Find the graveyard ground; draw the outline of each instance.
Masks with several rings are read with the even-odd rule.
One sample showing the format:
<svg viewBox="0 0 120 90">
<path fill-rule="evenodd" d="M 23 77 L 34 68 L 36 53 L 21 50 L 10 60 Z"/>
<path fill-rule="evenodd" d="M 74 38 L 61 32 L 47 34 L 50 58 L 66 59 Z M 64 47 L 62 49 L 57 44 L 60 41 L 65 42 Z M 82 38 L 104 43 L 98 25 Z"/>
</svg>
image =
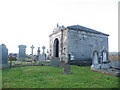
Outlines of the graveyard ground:
<svg viewBox="0 0 120 90">
<path fill-rule="evenodd" d="M 90 67 L 86 67 L 70 66 L 72 67 L 71 70 L 72 73 L 70 74 L 63 74 L 63 68 L 58 68 L 46 66 L 30 66 L 28 67 L 20 67 L 9 69 L 3 70 L 2 77 L 3 82 L 2 83 L 2 88 L 118 88 L 118 77 L 111 76 L 109 75 L 96 72 L 90 70 Z"/>
</svg>

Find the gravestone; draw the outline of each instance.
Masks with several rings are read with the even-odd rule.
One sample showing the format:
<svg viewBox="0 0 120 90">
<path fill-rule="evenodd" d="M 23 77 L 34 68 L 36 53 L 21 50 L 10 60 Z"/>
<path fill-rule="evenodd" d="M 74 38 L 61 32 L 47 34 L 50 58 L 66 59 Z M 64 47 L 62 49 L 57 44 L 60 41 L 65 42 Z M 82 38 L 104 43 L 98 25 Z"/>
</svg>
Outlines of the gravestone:
<svg viewBox="0 0 120 90">
<path fill-rule="evenodd" d="M 102 56 L 102 60 L 101 69 L 105 69 L 110 68 L 110 65 L 108 61 L 108 54 L 106 50 L 105 49 L 101 52 Z"/>
<path fill-rule="evenodd" d="M 44 46 L 42 47 L 43 51 L 43 54 L 45 54 L 45 51 L 46 47 Z"/>
<path fill-rule="evenodd" d="M 60 59 L 57 57 L 52 57 L 51 60 L 51 66 L 55 67 L 59 67 Z"/>
<path fill-rule="evenodd" d="M 24 45 L 20 45 L 18 46 L 19 48 L 18 60 L 21 61 L 25 60 L 26 56 L 26 46 Z"/>
<path fill-rule="evenodd" d="M 65 64 L 64 67 L 64 74 L 70 74 L 71 72 L 71 66 L 67 64 Z"/>
<path fill-rule="evenodd" d="M 46 47 L 44 46 L 41 48 L 43 49 L 43 53 L 39 55 L 39 61 L 45 61 L 46 60 L 46 56 L 45 51 Z"/>
<path fill-rule="evenodd" d="M 100 69 L 100 66 L 98 62 L 98 52 L 96 51 L 94 51 L 93 54 L 92 62 L 91 69 Z"/>
<path fill-rule="evenodd" d="M 39 57 L 40 55 L 40 47 L 38 47 L 37 54 Z"/>
<path fill-rule="evenodd" d="M 1 44 L 0 47 L 0 69 L 8 68 L 9 67 L 8 62 L 8 50 L 5 45 L 6 44 Z"/>
<path fill-rule="evenodd" d="M 60 67 L 64 67 L 65 65 L 65 61 L 61 60 L 59 66 Z"/>
<path fill-rule="evenodd" d="M 39 63 L 40 51 L 40 47 L 38 47 L 37 53 L 37 57 L 36 58 Z"/>
<path fill-rule="evenodd" d="M 33 55 L 33 50 L 35 47 L 33 45 L 29 48 L 31 48 L 31 55 Z"/>
<path fill-rule="evenodd" d="M 39 61 L 45 61 L 46 59 L 46 55 L 45 54 L 41 54 L 39 57 Z"/>
</svg>

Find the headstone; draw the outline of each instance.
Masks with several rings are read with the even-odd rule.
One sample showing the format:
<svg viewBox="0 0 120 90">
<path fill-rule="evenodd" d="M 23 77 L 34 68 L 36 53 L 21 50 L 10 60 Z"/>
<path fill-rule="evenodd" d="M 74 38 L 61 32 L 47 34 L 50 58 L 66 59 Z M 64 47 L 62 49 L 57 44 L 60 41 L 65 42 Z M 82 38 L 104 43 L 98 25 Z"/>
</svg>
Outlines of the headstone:
<svg viewBox="0 0 120 90">
<path fill-rule="evenodd" d="M 9 67 L 8 62 L 8 50 L 5 45 L 6 44 L 1 44 L 0 47 L 0 69 L 8 68 Z"/>
<path fill-rule="evenodd" d="M 43 53 L 41 54 L 39 54 L 39 61 L 45 61 L 46 60 L 46 56 L 45 51 L 46 47 L 44 46 L 41 48 L 43 49 Z"/>
<path fill-rule="evenodd" d="M 35 48 L 32 44 L 31 49 L 31 55 L 33 55 L 33 49 Z"/>
<path fill-rule="evenodd" d="M 41 54 L 39 57 L 39 61 L 45 61 L 46 59 L 46 54 Z"/>
<path fill-rule="evenodd" d="M 102 54 L 102 60 L 101 69 L 105 69 L 110 68 L 110 65 L 108 61 L 108 54 L 106 50 L 105 49 L 101 52 Z"/>
<path fill-rule="evenodd" d="M 60 59 L 57 57 L 52 57 L 51 60 L 51 66 L 55 67 L 59 67 Z"/>
<path fill-rule="evenodd" d="M 43 51 L 43 55 L 45 52 L 46 47 L 44 46 L 42 47 Z"/>
<path fill-rule="evenodd" d="M 65 64 L 64 67 L 64 74 L 70 74 L 71 72 L 71 66 L 67 64 Z"/>
<path fill-rule="evenodd" d="M 37 54 L 39 57 L 40 55 L 40 47 L 38 47 Z"/>
<path fill-rule="evenodd" d="M 26 56 L 26 46 L 24 45 L 20 45 L 18 46 L 19 48 L 18 60 L 22 61 L 25 60 Z"/>
<path fill-rule="evenodd" d="M 91 69 L 100 69 L 100 66 L 98 62 L 98 52 L 96 51 L 94 51 L 93 54 L 92 62 Z"/>
</svg>

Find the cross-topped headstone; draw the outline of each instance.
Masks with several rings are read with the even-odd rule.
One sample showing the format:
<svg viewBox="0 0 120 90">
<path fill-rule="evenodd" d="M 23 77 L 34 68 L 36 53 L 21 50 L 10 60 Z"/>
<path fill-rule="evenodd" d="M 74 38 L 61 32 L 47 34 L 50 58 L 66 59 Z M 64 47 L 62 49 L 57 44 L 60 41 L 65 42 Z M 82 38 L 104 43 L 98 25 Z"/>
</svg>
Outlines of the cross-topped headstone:
<svg viewBox="0 0 120 90">
<path fill-rule="evenodd" d="M 44 46 L 42 47 L 43 51 L 43 55 L 45 52 L 46 47 Z"/>
<path fill-rule="evenodd" d="M 33 50 L 35 47 L 33 45 L 29 48 L 31 48 L 31 55 L 33 55 Z"/>
</svg>

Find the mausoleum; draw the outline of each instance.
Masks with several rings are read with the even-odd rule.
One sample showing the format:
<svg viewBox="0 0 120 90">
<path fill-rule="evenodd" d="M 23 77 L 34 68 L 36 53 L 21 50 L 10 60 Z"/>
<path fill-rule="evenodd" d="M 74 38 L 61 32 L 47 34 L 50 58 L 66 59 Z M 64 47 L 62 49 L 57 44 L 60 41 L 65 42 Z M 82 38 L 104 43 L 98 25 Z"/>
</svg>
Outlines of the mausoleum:
<svg viewBox="0 0 120 90">
<path fill-rule="evenodd" d="M 86 63 L 90 65 L 92 61 L 92 59 L 93 51 L 97 50 L 99 54 L 103 48 L 108 52 L 108 36 L 110 35 L 91 29 L 80 25 L 76 25 L 68 26 L 66 27 L 57 25 L 57 26 L 53 31 L 53 33 L 49 36 L 50 38 L 50 45 L 49 43 L 50 51 L 50 55 L 51 59 L 53 57 L 57 57 L 61 60 L 64 60 L 66 62 L 72 63 L 76 64 L 75 63 L 79 65 L 83 64 L 87 64 Z"/>
</svg>

